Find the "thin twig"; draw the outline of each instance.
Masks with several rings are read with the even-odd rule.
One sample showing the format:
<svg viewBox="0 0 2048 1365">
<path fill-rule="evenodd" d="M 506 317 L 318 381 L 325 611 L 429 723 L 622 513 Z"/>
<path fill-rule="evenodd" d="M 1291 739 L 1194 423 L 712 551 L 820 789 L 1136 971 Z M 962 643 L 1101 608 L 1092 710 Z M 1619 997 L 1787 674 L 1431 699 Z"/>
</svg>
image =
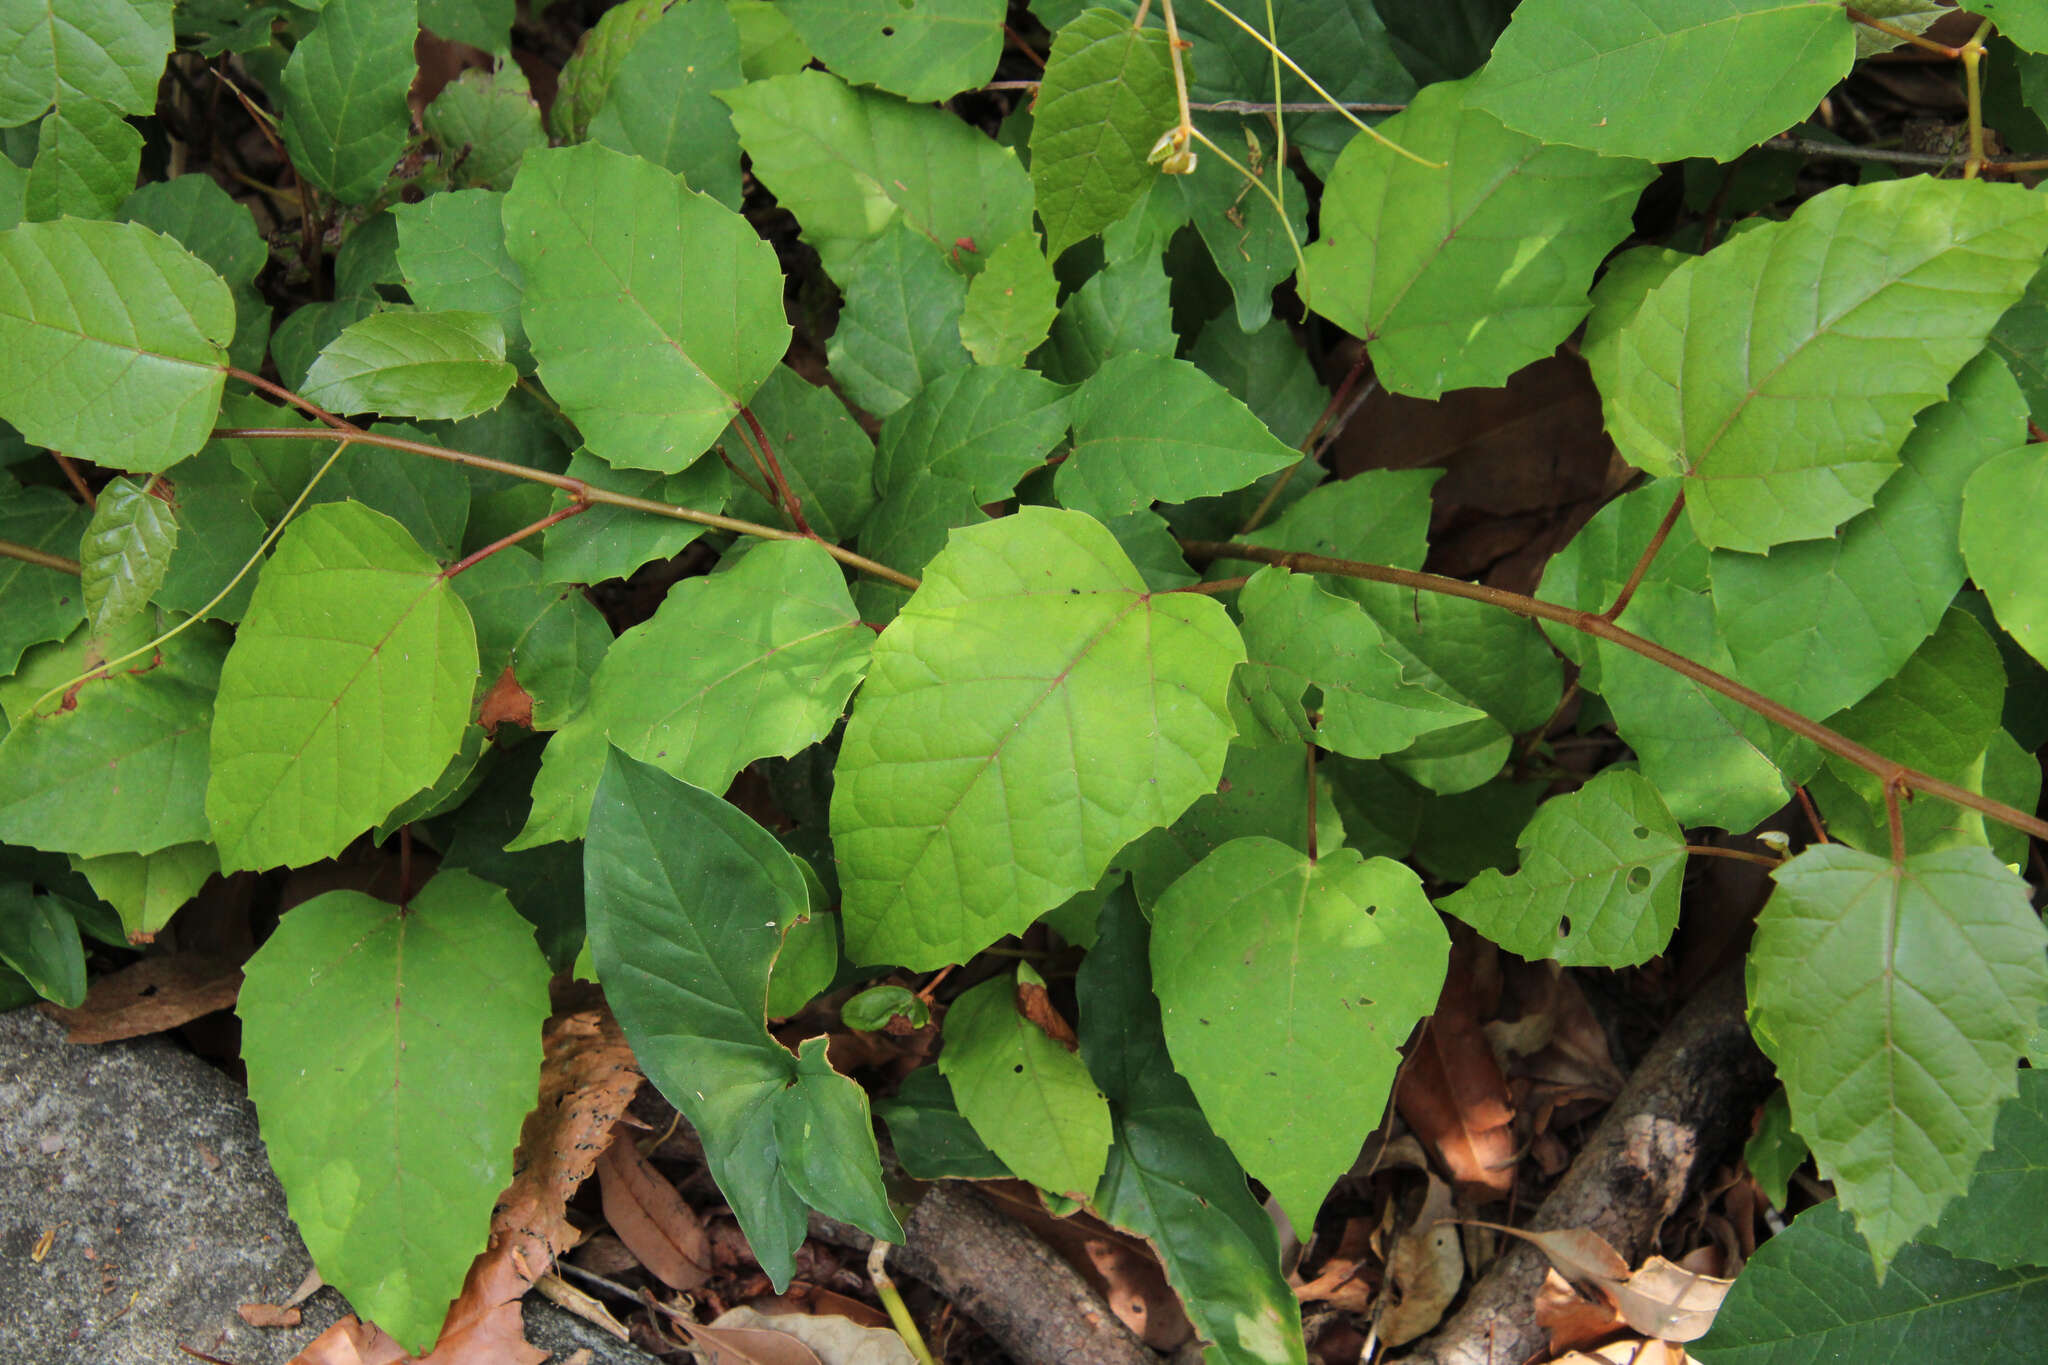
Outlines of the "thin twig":
<svg viewBox="0 0 2048 1365">
<path fill-rule="evenodd" d="M 88 509 L 96 509 L 97 503 L 96 497 L 84 480 L 74 461 L 61 453 L 53 450 L 50 455 L 74 490 Z"/>
<path fill-rule="evenodd" d="M 9 558 L 77 576 L 82 575 L 82 566 L 79 561 L 54 554 L 9 540 L 0 539 L 0 558 Z"/>
<path fill-rule="evenodd" d="M 1686 493 L 1681 489 L 1647 543 L 1627 580 L 1612 604 L 1600 614 L 1606 621 L 1615 622 L 1626 609 L 1683 510 Z"/>
<path fill-rule="evenodd" d="M 760 424 L 748 406 L 740 404 L 738 410 L 752 436 L 784 508 L 797 531 L 810 538 L 818 539 L 803 516 L 800 501 L 784 475 L 773 448 Z"/>
<path fill-rule="evenodd" d="M 592 504 L 587 501 L 572 501 L 566 506 L 484 546 L 450 565 L 443 573 L 444 578 L 454 577 L 493 555 L 571 517 L 590 510 Z"/>
</svg>

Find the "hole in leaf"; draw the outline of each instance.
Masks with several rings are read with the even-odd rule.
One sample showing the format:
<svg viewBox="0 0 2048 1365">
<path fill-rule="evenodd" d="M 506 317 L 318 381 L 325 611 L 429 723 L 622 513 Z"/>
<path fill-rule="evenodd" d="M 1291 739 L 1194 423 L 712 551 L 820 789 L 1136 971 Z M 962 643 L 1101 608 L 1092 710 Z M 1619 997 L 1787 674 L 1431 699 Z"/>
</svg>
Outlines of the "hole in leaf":
<svg viewBox="0 0 2048 1365">
<path fill-rule="evenodd" d="M 1572 934 L 1570 916 L 1560 916 L 1558 928 L 1558 937 L 1567 938 Z"/>
<path fill-rule="evenodd" d="M 884 26 L 881 31 L 882 36 L 887 38 L 895 36 L 895 30 L 893 26 Z"/>
<path fill-rule="evenodd" d="M 1630 869 L 1627 879 L 1627 885 L 1629 890 L 1636 893 L 1640 893 L 1648 889 L 1651 882 L 1651 875 L 1646 867 L 1638 866 Z"/>
<path fill-rule="evenodd" d="M 1013 1074 L 1022 1074 L 1024 1070 L 1023 1064 L 1017 1064 L 1013 1066 Z"/>
</svg>

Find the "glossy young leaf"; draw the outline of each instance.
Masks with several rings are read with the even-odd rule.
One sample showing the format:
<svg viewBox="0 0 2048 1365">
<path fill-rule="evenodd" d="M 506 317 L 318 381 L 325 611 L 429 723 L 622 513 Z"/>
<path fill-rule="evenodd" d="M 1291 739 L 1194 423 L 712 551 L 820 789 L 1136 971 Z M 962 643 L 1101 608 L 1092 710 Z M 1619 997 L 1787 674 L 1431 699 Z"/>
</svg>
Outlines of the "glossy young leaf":
<svg viewBox="0 0 2048 1365">
<path fill-rule="evenodd" d="M 172 0 L 11 0 L 0 8 L 0 128 L 27 123 L 55 104 L 61 107 L 74 101 L 102 101 L 133 115 L 152 113 L 165 58 L 173 45 Z"/>
<path fill-rule="evenodd" d="M 493 315 L 504 335 L 506 355 L 517 364 L 530 365 L 520 311 L 524 275 L 507 250 L 501 217 L 502 193 L 477 189 L 436 194 L 416 205 L 401 205 L 394 209 L 399 243 L 397 257 L 409 293 L 420 307 L 432 310 L 477 310 Z"/>
<path fill-rule="evenodd" d="M 122 470 L 160 472 L 201 447 L 211 429 L 223 389 L 226 345 L 235 331 L 234 301 L 226 285 L 208 267 L 173 241 L 137 224 L 64 220 L 21 226 L 0 234 L 0 418 L 12 423 L 28 441 Z"/>
<path fill-rule="evenodd" d="M 1948 1207 L 1939 1224 L 1922 1240 L 1958 1256 L 1988 1262 L 2004 1269 L 2048 1265 L 2048 1183 L 2048 1073 L 2032 1067 L 2018 1073 L 2019 1094 L 1999 1107 L 1992 1148 L 1980 1159 L 1963 1198 Z"/>
<path fill-rule="evenodd" d="M 1226 844 L 1174 884 L 1155 906 L 1151 961 L 1167 1045 L 1212 1123 L 1250 1173 L 1272 1190 L 1296 1227 L 1310 1227 L 1333 1182 L 1349 1168 L 1386 1105 L 1407 1035 L 1435 1006 L 1449 952 L 1449 941 L 1414 872 L 1388 859 L 1363 860 L 1353 849 L 1328 850 L 1318 862 L 1279 842 L 1255 837 Z"/>
<path fill-rule="evenodd" d="M 970 989 L 952 1003 L 945 1020 L 946 1045 L 938 1064 L 961 1114 L 997 1158 L 1015 1174 L 1053 1193 L 1083 1199 L 1100 1181 L 1111 1140 L 1109 1107 L 1079 1056 L 1020 1012 L 1015 999 L 1023 984 L 1044 985 L 1026 963 L 1013 975 L 999 975 Z"/>
<path fill-rule="evenodd" d="M 1559 0 L 1535 0 L 1519 7 L 1476 80 L 1473 99 L 1512 127 L 1546 141 L 1656 162 L 1699 156 L 1726 161 L 1805 118 L 1847 71 L 1856 54 L 1852 28 L 1839 7 L 1824 0 Z"/>
<path fill-rule="evenodd" d="M 1070 408 L 1075 447 L 1059 471 L 1056 486 L 1063 505 L 1105 519 L 1144 508 L 1154 501 L 1174 502 L 1226 492 L 1295 463 L 1299 454 L 1283 444 L 1234 397 L 1194 366 L 1183 361 L 1144 355 L 1120 355 L 1106 361 L 1075 394 Z"/>
<path fill-rule="evenodd" d="M 2001 627 L 2036 660 L 2048 660 L 2048 547 L 2029 512 L 2039 507 L 2048 481 L 2048 461 L 2035 446 L 2024 445 L 1991 458 L 1971 476 L 1964 491 L 1959 543 L 1971 575 L 1985 594 Z"/>
<path fill-rule="evenodd" d="M 468 612 L 437 566 L 395 521 L 353 502 L 309 507 L 277 542 L 224 667 L 212 738 L 206 814 L 225 869 L 300 865 L 334 855 L 408 796 L 433 783 L 456 750 L 469 710 L 477 669 L 476 641 Z"/>
<path fill-rule="evenodd" d="M 1651 473 L 1686 477 L 1688 516 L 1700 540 L 1711 547 L 1760 552 L 1786 541 L 1825 537 L 1866 506 L 1893 471 L 1916 412 L 1939 399 L 2034 273 L 2048 244 L 2048 200 L 2011 186 L 1916 178 L 1832 190 L 1807 201 L 1789 221 L 1747 232 L 1670 272 L 1617 337 L 1612 386 L 1602 394 L 1608 425 L 1625 459 Z"/>
<path fill-rule="evenodd" d="M 485 312 L 395 311 L 375 314 L 349 326 L 316 359 L 301 391 L 304 397 L 330 410 L 452 420 L 486 411 L 501 401 L 518 375 L 505 360 L 505 338 L 496 318 Z"/>
<path fill-rule="evenodd" d="M 1760 916 L 1748 966 L 1751 1026 L 1784 1080 L 1796 1128 L 1814 1152 L 1822 1178 L 1833 1181 L 1880 1269 L 1965 1189 L 1978 1157 L 1991 1146 L 1998 1105 L 2016 1091 L 2015 1066 L 2048 996 L 2048 937 L 2020 879 L 1982 847 L 1909 855 L 1903 864 L 1833 844 L 1810 848 L 1774 873 L 1778 886 Z"/>
<path fill-rule="evenodd" d="M 1128 892 L 1110 896 L 1102 909 L 1100 934 L 1077 975 L 1082 1057 L 1111 1104 L 1113 1142 L 1104 1176 L 1089 1204 L 1104 1219 L 1146 1238 L 1157 1251 L 1171 1281 L 1216 1359 L 1226 1365 L 1301 1365 L 1306 1360 L 1298 1300 L 1281 1274 L 1274 1224 L 1247 1188 L 1245 1173 L 1211 1125 L 1169 1058 L 1151 978 L 1144 919 Z"/>
<path fill-rule="evenodd" d="M 178 527 L 169 504 L 126 477 L 117 477 L 102 487 L 79 548 L 83 568 L 82 587 L 88 624 L 95 636 L 105 636 L 114 627 L 140 614 L 163 583 L 178 539 Z"/>
<path fill-rule="evenodd" d="M 1003 47 L 1004 0 L 791 0 L 782 6 L 789 22 L 820 61 L 852 83 L 877 87 L 916 102 L 938 101 L 988 81 Z"/>
<path fill-rule="evenodd" d="M 1366 340 L 1379 380 L 1393 391 L 1433 399 L 1450 389 L 1500 385 L 1515 371 L 1550 354 L 1585 315 L 1591 275 L 1614 245 L 1629 232 L 1636 198 L 1656 172 L 1650 164 L 1547 145 L 1510 129 L 1469 103 L 1470 83 L 1430 86 L 1379 131 L 1401 148 L 1442 166 L 1426 166 L 1361 133 L 1338 160 L 1323 201 L 1320 238 L 1308 251 L 1303 292 L 1310 306 Z"/>
<path fill-rule="evenodd" d="M 799 221 L 806 239 L 818 250 L 828 273 L 838 278 L 855 250 L 900 216 L 910 228 L 949 250 L 961 246 L 961 262 L 971 273 L 978 253 L 1030 229 L 1033 203 L 1030 183 L 1014 153 L 939 110 L 911 105 L 888 95 L 855 90 L 827 73 L 808 69 L 722 92 L 758 178 Z"/>
<path fill-rule="evenodd" d="M 417 1352 L 431 1345 L 474 1257 L 487 1238 L 493 1205 L 511 1178 L 513 1154 L 541 1061 L 541 1026 L 549 1014 L 546 965 L 502 890 L 461 871 L 443 871 L 427 882 L 404 909 L 351 890 L 331 891 L 294 908 L 248 964 L 237 1007 L 245 1032 L 243 1054 L 266 1148 L 297 1225 L 323 1277 L 346 1293 L 352 1306 Z"/>
<path fill-rule="evenodd" d="M 941 376 L 883 424 L 874 459 L 874 484 L 884 495 L 908 488 L 921 478 L 937 477 L 969 484 L 976 502 L 991 503 L 1008 497 L 1025 474 L 1040 466 L 1068 431 L 1066 391 L 1030 370 L 976 365 Z"/>
<path fill-rule="evenodd" d="M 147 854 L 124 853 L 71 859 L 73 867 L 87 879 L 96 894 L 115 907 L 130 942 L 149 942 L 219 869 L 218 855 L 209 843 L 178 844 Z"/>
<path fill-rule="evenodd" d="M 1499 946 L 1530 960 L 1553 958 L 1567 965 L 1618 967 L 1638 964 L 1664 951 L 1678 920 L 1686 838 L 1652 785 L 1638 772 L 1610 768 L 1576 791 L 1545 803 L 1520 834 L 1521 867 L 1510 876 L 1489 868 L 1440 903 L 1443 910 L 1465 921 Z"/>
<path fill-rule="evenodd" d="M 1128 17 L 1108 9 L 1090 9 L 1058 29 L 1043 73 L 1031 131 L 1031 175 L 1040 216 L 1047 227 L 1047 254 L 1055 259 L 1070 245 L 1123 218 L 1160 173 L 1147 161 L 1154 143 L 1176 123 L 1174 82 L 1163 28 L 1134 28 Z"/>
<path fill-rule="evenodd" d="M 791 333 L 782 313 L 782 277 L 772 248 L 739 216 L 659 167 L 593 144 L 538 152 L 529 157 L 503 206 L 507 246 L 524 273 L 523 320 L 544 383 L 595 452 L 612 464 L 674 473 L 701 455 L 780 360 Z"/>
<path fill-rule="evenodd" d="M 1027 507 L 1014 516 L 957 533 L 924 573 L 923 585 L 875 644 L 872 667 L 843 739 L 831 809 L 849 952 L 854 959 L 930 967 L 962 959 L 1096 882 L 1118 848 L 1150 827 L 1169 823 L 1216 782 L 1231 730 L 1224 694 L 1243 647 L 1219 604 L 1198 596 L 1152 594 L 1106 530 L 1079 513 Z"/>
<path fill-rule="evenodd" d="M 406 95 L 417 69 L 413 54 L 418 27 L 413 0 L 331 0 L 321 8 L 319 23 L 296 47 L 284 68 L 280 88 L 280 131 L 295 168 L 321 190 L 348 204 L 364 204 L 374 198 L 392 172 L 411 131 Z"/>
<path fill-rule="evenodd" d="M 1057 311 L 1058 283 L 1034 231 L 1010 238 L 988 254 L 987 264 L 970 284 L 959 326 L 961 341 L 977 364 L 985 366 L 1021 366 L 1032 351 L 1045 341 Z"/>
<path fill-rule="evenodd" d="M 727 108 L 712 94 L 743 85 L 740 31 L 727 5 L 686 3 L 671 6 L 634 43 L 623 59 L 604 105 L 589 122 L 590 140 L 643 158 L 682 176 L 691 187 L 736 210 L 741 206 L 740 145 Z"/>
<path fill-rule="evenodd" d="M 950 265 L 942 248 L 898 221 L 854 253 L 839 278 L 845 300 L 827 350 L 831 368 L 850 401 L 879 417 L 887 418 L 941 375 L 973 364 L 959 338 L 968 281 Z"/>
</svg>

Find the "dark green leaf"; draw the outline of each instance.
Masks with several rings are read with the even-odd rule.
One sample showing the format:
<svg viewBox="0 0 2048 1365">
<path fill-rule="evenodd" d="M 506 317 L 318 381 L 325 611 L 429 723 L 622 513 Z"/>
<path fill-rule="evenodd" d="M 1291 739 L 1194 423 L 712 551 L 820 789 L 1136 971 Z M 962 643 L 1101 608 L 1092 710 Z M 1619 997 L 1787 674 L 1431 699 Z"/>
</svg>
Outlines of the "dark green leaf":
<svg viewBox="0 0 2048 1365">
<path fill-rule="evenodd" d="M 280 129 L 295 168 L 322 190 L 351 205 L 369 202 L 383 186 L 405 146 L 411 126 L 406 94 L 415 74 L 414 48 L 418 27 L 412 0 L 328 0 L 312 33 L 298 43 L 284 69 L 280 90 L 282 109 Z"/>
<path fill-rule="evenodd" d="M 1128 18 L 1112 10 L 1092 8 L 1058 29 L 1042 79 L 1031 132 L 1031 173 L 1040 215 L 1046 225 L 1048 255 L 1055 258 L 1068 246 L 1123 218 L 1159 173 L 1147 161 L 1155 141 L 1174 126 L 1176 114 L 1173 78 L 1163 28 L 1134 28 Z"/>
<path fill-rule="evenodd" d="M 646 159 L 684 177 L 690 186 L 737 210 L 741 203 L 740 146 L 728 110 L 712 93 L 743 85 L 740 32 L 727 5 L 715 3 L 674 4 L 631 46 L 603 107 L 589 123 L 589 137 L 596 142 Z"/>
<path fill-rule="evenodd" d="M 899 221 L 854 253 L 838 277 L 846 298 L 827 349 L 833 375 L 853 403 L 884 419 L 894 413 L 939 376 L 973 364 L 960 339 L 959 326 L 965 303 L 967 280 L 951 266 L 940 247 Z"/>
</svg>

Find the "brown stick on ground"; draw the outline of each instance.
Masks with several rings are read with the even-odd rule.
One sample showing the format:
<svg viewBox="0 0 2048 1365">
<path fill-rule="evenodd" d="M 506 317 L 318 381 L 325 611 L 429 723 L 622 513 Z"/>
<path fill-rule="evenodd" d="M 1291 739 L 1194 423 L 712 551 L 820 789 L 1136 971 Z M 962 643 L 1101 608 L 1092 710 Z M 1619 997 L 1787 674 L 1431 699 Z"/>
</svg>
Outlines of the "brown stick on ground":
<svg viewBox="0 0 2048 1365">
<path fill-rule="evenodd" d="M 1764 1098 L 1772 1073 L 1748 1034 L 1741 969 L 1738 965 L 1715 978 L 1682 1010 L 1647 1054 L 1592 1137 L 1530 1223 L 1535 1230 L 1589 1226 L 1604 1236 L 1633 1267 L 1654 1249 L 1657 1232 L 1697 1183 L 1746 1136 L 1755 1104 Z M 1549 1264 L 1537 1248 L 1519 1241 L 1510 1246 L 1471 1290 L 1459 1312 L 1404 1357 L 1401 1365 L 1518 1365 L 1547 1351 L 1547 1334 L 1534 1321 L 1533 1300 Z"/>
<path fill-rule="evenodd" d="M 963 1184 L 941 1183 L 931 1188 L 905 1223 L 906 1242 L 890 1253 L 891 1266 L 930 1285 L 986 1331 L 1020 1365 L 1160 1365 L 1162 1358 L 1141 1343 L 1076 1272 L 1019 1225 L 999 1216 Z M 851 1226 L 812 1214 L 811 1234 L 836 1245 L 865 1250 L 873 1239 Z"/>
</svg>

